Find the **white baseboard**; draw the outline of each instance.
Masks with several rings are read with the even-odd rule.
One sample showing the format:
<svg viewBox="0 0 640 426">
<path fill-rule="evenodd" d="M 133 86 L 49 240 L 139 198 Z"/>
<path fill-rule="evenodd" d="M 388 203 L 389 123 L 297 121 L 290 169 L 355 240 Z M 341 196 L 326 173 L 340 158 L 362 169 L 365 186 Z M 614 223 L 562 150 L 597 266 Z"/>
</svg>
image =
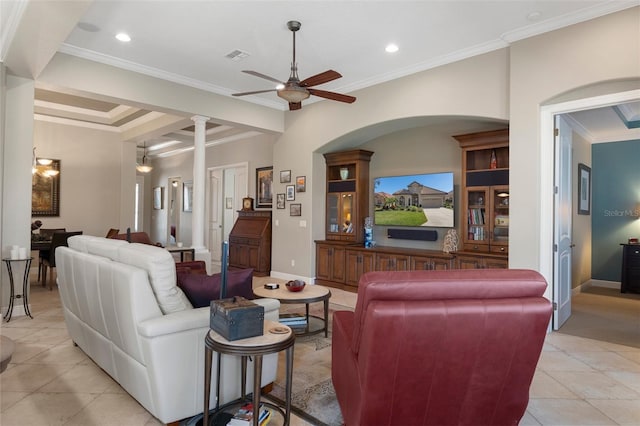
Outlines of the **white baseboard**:
<svg viewBox="0 0 640 426">
<path fill-rule="evenodd" d="M 572 297 L 582 292 L 590 287 L 598 287 L 609 288 L 619 290 L 621 289 L 621 283 L 619 282 L 603 280 L 591 279 L 572 289 Z"/>
</svg>

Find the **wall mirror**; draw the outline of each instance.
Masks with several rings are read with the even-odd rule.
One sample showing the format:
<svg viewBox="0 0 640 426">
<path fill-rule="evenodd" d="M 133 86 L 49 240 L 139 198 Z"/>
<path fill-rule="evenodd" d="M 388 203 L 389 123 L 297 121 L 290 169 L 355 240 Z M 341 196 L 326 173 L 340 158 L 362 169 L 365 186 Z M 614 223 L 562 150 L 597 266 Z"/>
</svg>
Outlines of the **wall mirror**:
<svg viewBox="0 0 640 426">
<path fill-rule="evenodd" d="M 167 208 L 168 206 L 167 215 L 167 245 L 176 245 L 176 243 L 180 241 L 180 217 L 182 193 L 182 181 L 181 177 L 171 177 L 168 181 Z"/>
</svg>

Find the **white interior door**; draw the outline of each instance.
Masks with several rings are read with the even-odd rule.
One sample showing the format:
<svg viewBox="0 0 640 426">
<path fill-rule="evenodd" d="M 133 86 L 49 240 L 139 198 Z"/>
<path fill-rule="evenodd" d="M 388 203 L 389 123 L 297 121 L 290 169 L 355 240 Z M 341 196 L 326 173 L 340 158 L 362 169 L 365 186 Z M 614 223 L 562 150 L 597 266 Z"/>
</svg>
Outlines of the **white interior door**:
<svg viewBox="0 0 640 426">
<path fill-rule="evenodd" d="M 209 191 L 208 197 L 209 201 L 208 218 L 209 216 L 208 227 L 208 249 L 211 254 L 211 263 L 213 272 L 220 272 L 220 266 L 222 236 L 223 216 L 222 212 L 223 180 L 223 169 L 214 169 L 209 171 L 209 179 L 208 183 Z"/>
<path fill-rule="evenodd" d="M 208 248 L 211 254 L 212 271 L 217 272 L 221 271 L 222 242 L 227 240 L 237 217 L 237 211 L 241 209 L 242 198 L 248 194 L 248 163 L 236 164 L 210 169 L 208 182 L 209 190 L 208 196 L 209 200 L 208 207 Z"/>
<path fill-rule="evenodd" d="M 560 115 L 555 115 L 556 136 L 555 141 L 555 187 L 554 208 L 555 212 L 554 231 L 554 264 L 553 289 L 554 306 L 553 329 L 558 330 L 571 314 L 571 303 L 572 227 L 572 130 L 570 126 Z"/>
</svg>

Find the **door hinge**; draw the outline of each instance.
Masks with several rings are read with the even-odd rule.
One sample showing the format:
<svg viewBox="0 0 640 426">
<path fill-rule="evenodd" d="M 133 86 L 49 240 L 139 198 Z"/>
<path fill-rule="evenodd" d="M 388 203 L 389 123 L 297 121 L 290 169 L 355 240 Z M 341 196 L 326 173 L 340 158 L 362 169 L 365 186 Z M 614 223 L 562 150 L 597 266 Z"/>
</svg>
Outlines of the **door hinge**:
<svg viewBox="0 0 640 426">
<path fill-rule="evenodd" d="M 553 302 L 553 310 L 556 311 L 557 311 L 557 302 Z"/>
<path fill-rule="evenodd" d="M 555 186 L 554 189 L 554 193 L 557 194 L 559 193 L 559 189 L 558 186 Z"/>
<path fill-rule="evenodd" d="M 559 245 L 555 244 L 553 246 L 553 251 L 556 252 L 558 251 L 558 246 Z"/>
<path fill-rule="evenodd" d="M 560 129 L 556 128 L 554 130 L 554 136 L 556 136 L 556 138 L 559 134 L 559 130 Z"/>
</svg>

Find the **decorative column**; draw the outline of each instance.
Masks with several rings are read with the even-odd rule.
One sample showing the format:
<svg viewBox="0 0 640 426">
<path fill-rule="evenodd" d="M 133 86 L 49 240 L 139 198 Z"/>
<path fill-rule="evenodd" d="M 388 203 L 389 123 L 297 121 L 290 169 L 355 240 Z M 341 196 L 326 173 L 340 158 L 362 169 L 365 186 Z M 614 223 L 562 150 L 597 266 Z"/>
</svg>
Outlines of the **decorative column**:
<svg viewBox="0 0 640 426">
<path fill-rule="evenodd" d="M 191 118 L 195 124 L 194 144 L 193 185 L 192 227 L 192 246 L 195 250 L 197 260 L 206 260 L 207 268 L 209 270 L 210 260 L 210 254 L 204 244 L 205 226 L 205 209 L 206 211 L 205 198 L 206 177 L 205 168 L 205 150 L 206 122 L 211 118 L 202 116 L 194 116 Z"/>
</svg>

